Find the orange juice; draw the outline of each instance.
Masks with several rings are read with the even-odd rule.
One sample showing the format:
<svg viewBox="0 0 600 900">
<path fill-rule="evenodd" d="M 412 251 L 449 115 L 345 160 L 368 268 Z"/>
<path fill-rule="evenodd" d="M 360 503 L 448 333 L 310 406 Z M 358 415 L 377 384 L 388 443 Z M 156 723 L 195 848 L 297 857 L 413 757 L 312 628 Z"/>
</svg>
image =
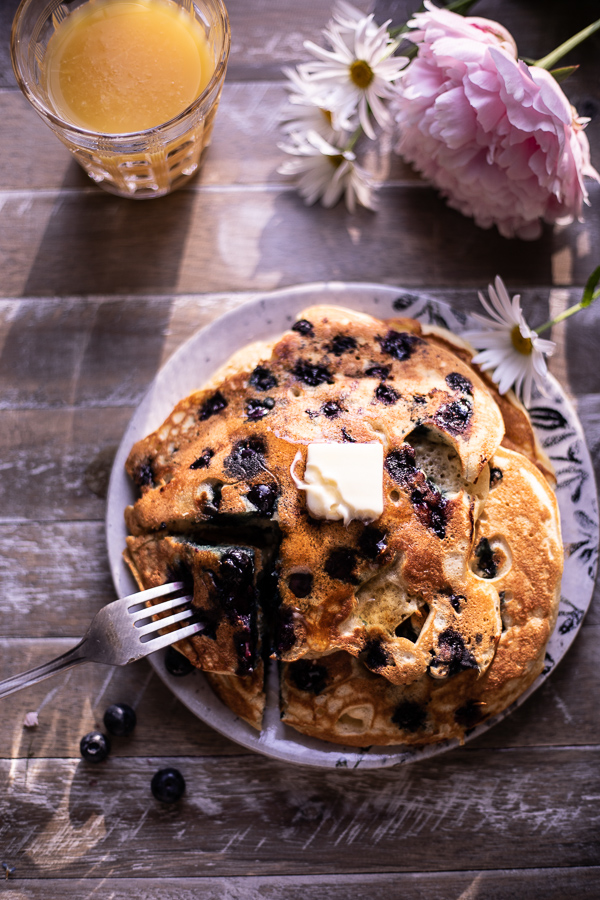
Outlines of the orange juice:
<svg viewBox="0 0 600 900">
<path fill-rule="evenodd" d="M 46 88 L 51 105 L 61 118 L 87 130 L 105 134 L 123 134 L 145 130 L 167 122 L 185 110 L 204 91 L 215 69 L 213 55 L 202 26 L 188 10 L 168 0 L 90 0 L 71 13 L 59 24 L 48 44 L 44 64 Z"/>
</svg>

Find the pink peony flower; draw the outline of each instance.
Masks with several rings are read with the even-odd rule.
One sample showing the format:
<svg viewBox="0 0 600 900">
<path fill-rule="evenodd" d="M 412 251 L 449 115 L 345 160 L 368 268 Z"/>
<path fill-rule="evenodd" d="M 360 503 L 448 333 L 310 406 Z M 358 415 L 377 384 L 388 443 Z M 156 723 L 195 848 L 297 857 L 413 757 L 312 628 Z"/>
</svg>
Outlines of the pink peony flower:
<svg viewBox="0 0 600 900">
<path fill-rule="evenodd" d="M 581 217 L 582 203 L 590 204 L 583 177 L 600 178 L 590 161 L 589 143 L 583 129 L 588 120 L 579 117 L 552 75 L 544 69 L 518 61 L 516 46 L 510 34 L 499 24 L 485 19 L 459 16 L 425 1 L 426 12 L 416 14 L 409 24 L 414 30 L 410 37 L 418 46 L 418 53 L 398 84 L 394 104 L 400 135 L 396 150 L 443 194 L 450 206 L 471 217 L 484 229 L 496 225 L 503 236 L 535 239 L 541 235 L 541 221 L 564 224 Z"/>
</svg>

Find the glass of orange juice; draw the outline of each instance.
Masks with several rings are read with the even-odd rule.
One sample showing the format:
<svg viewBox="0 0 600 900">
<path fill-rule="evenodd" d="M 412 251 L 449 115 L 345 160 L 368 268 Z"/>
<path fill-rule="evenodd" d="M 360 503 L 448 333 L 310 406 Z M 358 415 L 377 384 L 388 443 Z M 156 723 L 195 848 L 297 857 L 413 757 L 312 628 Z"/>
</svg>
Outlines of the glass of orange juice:
<svg viewBox="0 0 600 900">
<path fill-rule="evenodd" d="M 199 168 L 203 151 L 209 142 L 225 76 L 230 46 L 229 20 L 223 0 L 22 0 L 15 17 L 11 38 L 11 58 L 17 82 L 30 103 L 96 183 L 122 197 L 143 198 L 163 196 L 185 184 Z"/>
</svg>

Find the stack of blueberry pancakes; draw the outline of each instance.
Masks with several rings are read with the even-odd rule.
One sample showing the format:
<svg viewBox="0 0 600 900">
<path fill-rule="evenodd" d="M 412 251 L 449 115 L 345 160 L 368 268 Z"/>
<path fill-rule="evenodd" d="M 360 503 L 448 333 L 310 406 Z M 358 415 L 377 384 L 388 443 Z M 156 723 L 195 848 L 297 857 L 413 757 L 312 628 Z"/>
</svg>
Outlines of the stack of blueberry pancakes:
<svg viewBox="0 0 600 900">
<path fill-rule="evenodd" d="M 557 617 L 563 554 L 551 467 L 537 443 L 527 413 L 513 396 L 503 396 L 470 364 L 471 348 L 450 333 L 407 319 L 382 320 L 336 307 L 313 307 L 273 344 L 246 347 L 204 387 L 180 402 L 159 429 L 133 446 L 126 466 L 141 495 L 125 513 L 129 533 L 125 558 L 141 589 L 178 579 L 189 584 L 203 632 L 177 645 L 234 713 L 260 730 L 265 701 L 264 680 L 268 666 L 278 666 L 282 722 L 301 732 L 346 746 L 426 744 L 457 736 L 511 704 L 543 669 L 545 648 Z"/>
</svg>

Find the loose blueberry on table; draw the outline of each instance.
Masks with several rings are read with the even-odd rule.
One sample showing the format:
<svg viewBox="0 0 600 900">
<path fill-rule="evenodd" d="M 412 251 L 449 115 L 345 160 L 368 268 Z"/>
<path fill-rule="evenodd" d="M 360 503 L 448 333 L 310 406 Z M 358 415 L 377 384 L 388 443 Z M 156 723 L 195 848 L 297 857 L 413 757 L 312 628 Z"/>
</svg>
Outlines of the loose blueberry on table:
<svg viewBox="0 0 600 900">
<path fill-rule="evenodd" d="M 110 753 L 110 742 L 107 736 L 97 731 L 92 731 L 83 736 L 80 742 L 80 751 L 82 756 L 86 761 L 96 763 L 104 761 Z"/>
<path fill-rule="evenodd" d="M 172 767 L 167 767 L 156 772 L 153 777 L 151 783 L 151 790 L 154 797 L 159 801 L 165 803 L 172 803 L 178 801 L 182 796 L 185 790 L 185 781 L 181 773 L 176 769 Z"/>
<path fill-rule="evenodd" d="M 136 714 L 133 708 L 126 704 L 112 704 L 105 712 L 103 721 L 106 728 L 109 733 L 116 736 L 127 736 L 134 730 L 137 719 Z"/>
</svg>

